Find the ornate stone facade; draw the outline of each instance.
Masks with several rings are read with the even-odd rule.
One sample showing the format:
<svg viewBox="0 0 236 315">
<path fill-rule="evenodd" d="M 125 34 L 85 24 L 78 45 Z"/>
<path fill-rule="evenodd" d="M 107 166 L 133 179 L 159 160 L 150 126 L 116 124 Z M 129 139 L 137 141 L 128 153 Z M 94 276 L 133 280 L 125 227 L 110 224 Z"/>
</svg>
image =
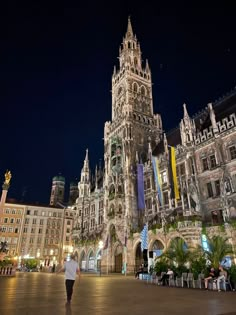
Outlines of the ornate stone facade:
<svg viewBox="0 0 236 315">
<path fill-rule="evenodd" d="M 195 245 L 201 243 L 202 224 L 222 224 L 231 221 L 236 215 L 236 90 L 207 107 L 193 118 L 189 117 L 185 103 L 183 107 L 183 117 L 178 128 L 166 134 L 163 132 L 161 116 L 153 112 L 152 86 L 151 73 L 148 63 L 142 64 L 140 46 L 133 32 L 130 20 L 128 20 L 128 28 L 119 51 L 119 69 L 114 68 L 112 79 L 112 120 L 104 124 L 104 168 L 96 169 L 94 182 L 92 180 L 87 149 L 79 185 L 78 183 L 79 196 L 72 207 L 75 211 L 73 238 L 81 268 L 94 270 L 101 259 L 102 271 L 133 272 L 142 259 L 140 244 L 140 233 L 144 222 L 148 222 L 149 230 L 149 251 L 161 252 L 166 249 L 171 239 L 178 237 L 183 237 L 187 244 Z M 169 175 L 169 163 L 168 146 L 174 146 L 176 150 L 177 177 L 180 194 L 180 200 L 171 199 Z M 137 163 L 143 163 L 144 167 L 145 212 L 140 213 L 137 208 Z M 158 201 L 152 164 L 152 155 L 157 156 L 159 161 L 162 184 L 163 204 Z M 99 248 L 99 243 L 102 239 L 103 249 Z"/>
</svg>

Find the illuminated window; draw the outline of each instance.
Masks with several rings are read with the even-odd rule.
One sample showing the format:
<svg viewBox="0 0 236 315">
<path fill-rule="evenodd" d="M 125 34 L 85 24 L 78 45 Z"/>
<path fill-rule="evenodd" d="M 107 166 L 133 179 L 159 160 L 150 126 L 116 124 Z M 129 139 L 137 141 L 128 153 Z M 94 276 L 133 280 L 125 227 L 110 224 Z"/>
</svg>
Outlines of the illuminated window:
<svg viewBox="0 0 236 315">
<path fill-rule="evenodd" d="M 165 184 L 163 183 L 167 183 L 167 172 L 165 171 L 164 170 L 161 174 L 162 183 Z"/>
</svg>

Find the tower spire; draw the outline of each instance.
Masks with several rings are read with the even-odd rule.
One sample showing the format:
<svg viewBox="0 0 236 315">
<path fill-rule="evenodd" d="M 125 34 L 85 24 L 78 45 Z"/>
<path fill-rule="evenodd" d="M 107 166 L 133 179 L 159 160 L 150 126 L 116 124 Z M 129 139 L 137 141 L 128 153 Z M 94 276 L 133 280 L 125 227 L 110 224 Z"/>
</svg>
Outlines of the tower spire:
<svg viewBox="0 0 236 315">
<path fill-rule="evenodd" d="M 126 38 L 130 38 L 134 37 L 133 30 L 132 28 L 130 16 L 128 18 L 128 23 L 127 27 Z"/>
</svg>

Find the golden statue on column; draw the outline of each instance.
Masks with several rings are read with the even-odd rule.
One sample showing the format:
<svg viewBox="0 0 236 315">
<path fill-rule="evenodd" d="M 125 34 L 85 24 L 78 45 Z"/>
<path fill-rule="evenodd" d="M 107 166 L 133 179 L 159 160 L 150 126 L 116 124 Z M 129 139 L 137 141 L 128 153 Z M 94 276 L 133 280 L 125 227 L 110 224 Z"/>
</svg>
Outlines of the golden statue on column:
<svg viewBox="0 0 236 315">
<path fill-rule="evenodd" d="M 5 179 L 4 184 L 9 185 L 10 183 L 11 178 L 12 176 L 11 172 L 7 170 L 5 174 Z"/>
</svg>

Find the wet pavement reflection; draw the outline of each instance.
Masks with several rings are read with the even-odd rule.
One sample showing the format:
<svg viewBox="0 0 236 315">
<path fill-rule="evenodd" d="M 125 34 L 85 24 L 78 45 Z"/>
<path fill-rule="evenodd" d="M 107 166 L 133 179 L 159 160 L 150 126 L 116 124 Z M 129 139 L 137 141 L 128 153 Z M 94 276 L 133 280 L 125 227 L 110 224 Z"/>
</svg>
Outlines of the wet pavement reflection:
<svg viewBox="0 0 236 315">
<path fill-rule="evenodd" d="M 137 280 L 130 276 L 114 275 L 104 276 L 100 277 L 96 275 L 83 274 L 80 282 L 76 279 L 71 305 L 65 306 L 66 299 L 63 275 L 39 273 L 17 273 L 17 277 L 0 277 L 0 315 L 38 315 L 45 315 L 50 314 L 55 315 L 100 314 L 104 315 L 109 314 L 159 314 L 163 315 L 180 314 L 188 314 L 193 315 L 197 314 L 224 315 L 236 315 L 236 292 L 217 292 L 192 289 L 188 289 L 160 287 Z"/>
</svg>

